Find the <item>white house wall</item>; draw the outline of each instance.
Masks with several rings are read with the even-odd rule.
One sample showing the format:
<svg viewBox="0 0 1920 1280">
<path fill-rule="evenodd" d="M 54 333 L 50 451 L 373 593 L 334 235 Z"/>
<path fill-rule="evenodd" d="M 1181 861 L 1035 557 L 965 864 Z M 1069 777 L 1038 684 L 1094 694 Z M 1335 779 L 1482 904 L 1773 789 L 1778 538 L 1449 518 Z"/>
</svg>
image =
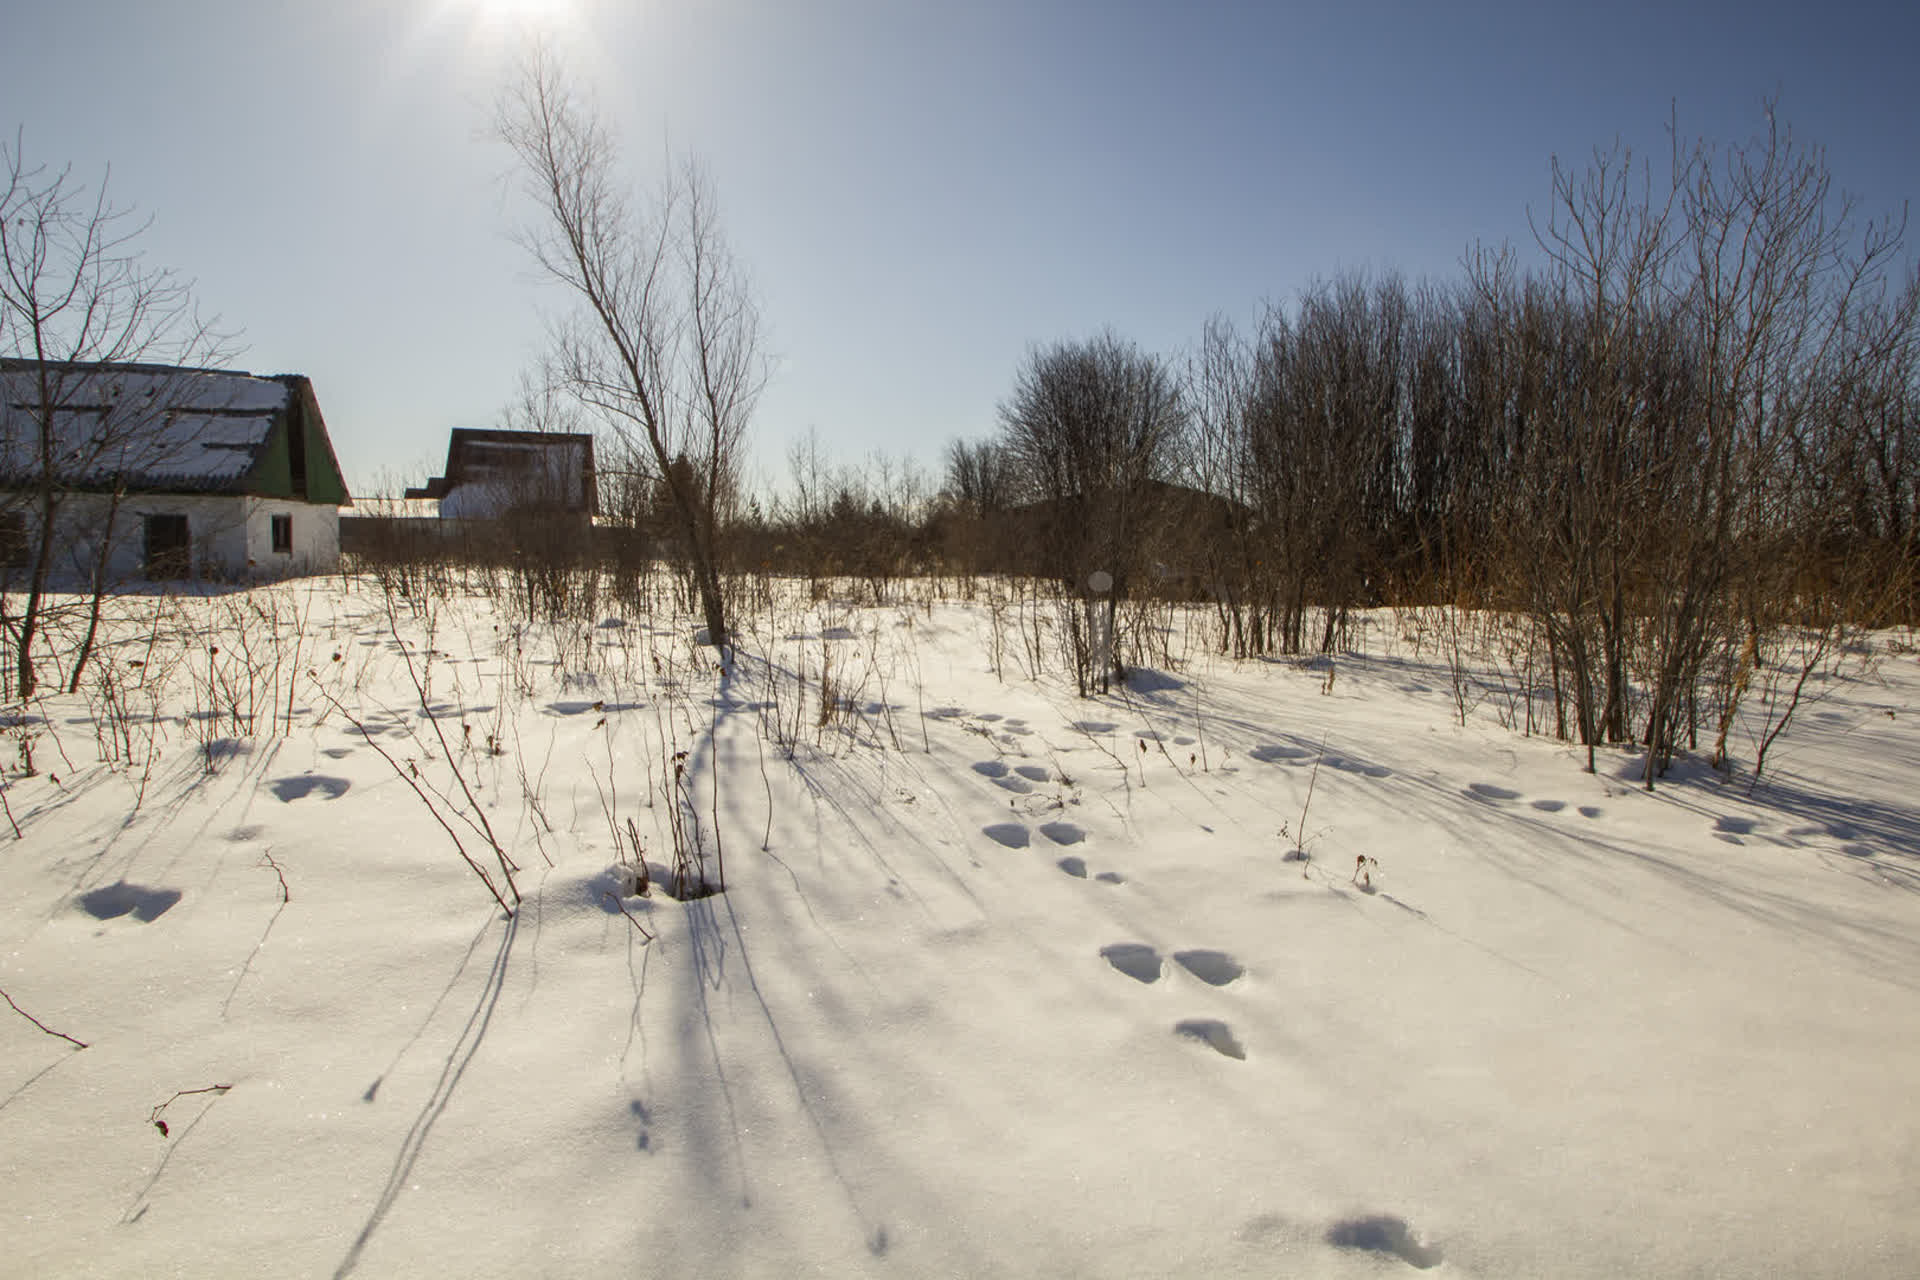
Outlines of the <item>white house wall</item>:
<svg viewBox="0 0 1920 1280">
<path fill-rule="evenodd" d="M 339 561 L 339 508 L 283 500 L 247 498 L 244 554 L 245 576 L 273 578 L 335 572 Z M 271 518 L 277 515 L 292 517 L 292 551 L 275 553 L 271 539 Z"/>
<path fill-rule="evenodd" d="M 194 576 L 223 579 L 274 578 L 335 571 L 339 564 L 339 509 L 290 501 L 234 496 L 140 495 L 124 497 L 114 518 L 107 576 L 110 583 L 145 581 L 145 517 L 149 515 L 186 515 Z M 88 579 L 106 526 L 110 501 L 105 495 L 75 494 L 64 500 L 58 520 L 54 572 L 72 581 Z M 270 521 L 274 515 L 292 516 L 292 552 L 273 552 Z"/>
</svg>

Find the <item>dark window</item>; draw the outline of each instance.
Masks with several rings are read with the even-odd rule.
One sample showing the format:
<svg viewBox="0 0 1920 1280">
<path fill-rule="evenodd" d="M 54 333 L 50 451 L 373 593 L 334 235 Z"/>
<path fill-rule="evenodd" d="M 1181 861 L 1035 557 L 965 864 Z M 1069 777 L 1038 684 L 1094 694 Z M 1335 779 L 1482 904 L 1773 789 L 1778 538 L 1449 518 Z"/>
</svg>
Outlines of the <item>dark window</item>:
<svg viewBox="0 0 1920 1280">
<path fill-rule="evenodd" d="M 278 553 L 290 554 L 293 549 L 292 518 L 289 514 L 271 516 L 271 544 L 273 552 Z"/>
<path fill-rule="evenodd" d="M 160 580 L 190 577 L 191 560 L 188 518 L 185 514 L 153 514 L 145 517 L 145 569 L 148 578 Z"/>
<path fill-rule="evenodd" d="M 24 568 L 28 566 L 30 552 L 27 535 L 25 514 L 17 511 L 0 512 L 0 568 Z"/>
</svg>

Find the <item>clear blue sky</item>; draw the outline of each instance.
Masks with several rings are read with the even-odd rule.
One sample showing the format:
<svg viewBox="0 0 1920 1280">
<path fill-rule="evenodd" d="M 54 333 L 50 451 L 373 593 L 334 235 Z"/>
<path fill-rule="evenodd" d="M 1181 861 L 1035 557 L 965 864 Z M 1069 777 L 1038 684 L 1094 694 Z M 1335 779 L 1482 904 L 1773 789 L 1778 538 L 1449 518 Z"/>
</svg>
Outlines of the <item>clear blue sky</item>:
<svg viewBox="0 0 1920 1280">
<path fill-rule="evenodd" d="M 1353 268 L 1449 278 L 1472 241 L 1530 243 L 1526 211 L 1544 206 L 1552 156 L 1580 160 L 1616 139 L 1664 155 L 1670 105 L 1684 133 L 1739 141 L 1758 131 L 1769 95 L 1799 136 L 1824 143 L 1835 179 L 1878 215 L 1920 193 L 1920 121 L 1912 90 L 1920 8 L 1910 3 L 1282 3 L 838 0 L 36 0 L 11 6 L 0 42 L 0 129 L 23 128 L 28 158 L 73 166 L 153 217 L 147 252 L 196 280 L 203 306 L 243 333 L 242 368 L 310 374 L 355 492 L 420 481 L 442 459 L 449 428 L 490 424 L 542 347 L 545 313 L 558 303 L 507 237 L 520 214 L 508 190 L 509 156 L 486 129 L 527 15 L 543 25 L 622 138 L 634 180 L 650 179 L 668 145 L 699 155 L 715 182 L 731 242 L 752 271 L 780 367 L 755 424 L 760 476 L 779 483 L 789 442 L 812 426 L 841 461 L 882 449 L 933 464 L 947 439 L 984 433 L 1029 343 L 1113 328 L 1151 350 L 1182 351 L 1215 311 L 1243 319 L 1315 279 Z"/>
</svg>

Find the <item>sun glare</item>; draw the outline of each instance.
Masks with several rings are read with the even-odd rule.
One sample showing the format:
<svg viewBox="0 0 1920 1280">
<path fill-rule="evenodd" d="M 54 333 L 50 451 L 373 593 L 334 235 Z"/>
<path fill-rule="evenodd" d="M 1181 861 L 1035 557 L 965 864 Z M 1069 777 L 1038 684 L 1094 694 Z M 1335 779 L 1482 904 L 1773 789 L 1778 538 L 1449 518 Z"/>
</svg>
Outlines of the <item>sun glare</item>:
<svg viewBox="0 0 1920 1280">
<path fill-rule="evenodd" d="M 567 0 L 469 0 L 473 7 L 486 13 L 507 19 L 536 20 L 558 16 L 567 6 Z"/>
<path fill-rule="evenodd" d="M 454 0 L 450 7 L 464 9 L 476 19 L 487 26 L 547 29 L 568 23 L 581 0 Z"/>
</svg>

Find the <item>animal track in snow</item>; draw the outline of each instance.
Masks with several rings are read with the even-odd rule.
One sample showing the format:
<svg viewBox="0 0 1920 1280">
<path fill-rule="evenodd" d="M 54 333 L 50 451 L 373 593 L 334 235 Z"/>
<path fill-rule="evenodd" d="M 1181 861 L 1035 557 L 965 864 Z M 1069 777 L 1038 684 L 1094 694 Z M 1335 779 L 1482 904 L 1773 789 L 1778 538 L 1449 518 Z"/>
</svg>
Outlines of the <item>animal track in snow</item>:
<svg viewBox="0 0 1920 1280">
<path fill-rule="evenodd" d="M 1093 878 L 1099 882 L 1111 885 L 1117 885 L 1125 883 L 1125 878 L 1120 873 L 1109 871 L 1096 874 Z"/>
<path fill-rule="evenodd" d="M 1014 772 L 1031 782 L 1042 783 L 1048 782 L 1051 776 L 1047 768 L 1037 765 L 1023 765 L 1015 767 Z"/>
<path fill-rule="evenodd" d="M 1060 845 L 1068 845 L 1083 842 L 1086 838 L 1086 831 L 1072 822 L 1057 821 L 1044 824 L 1040 827 L 1041 833 L 1054 843 Z"/>
<path fill-rule="evenodd" d="M 1098 734 L 1109 733 L 1117 729 L 1118 725 L 1113 722 L 1085 720 L 1073 722 L 1071 727 L 1086 734 Z"/>
<path fill-rule="evenodd" d="M 1023 778 L 1015 776 L 1005 776 L 994 779 L 995 784 L 1003 789 L 1016 794 L 1030 794 L 1033 790 L 1032 784 Z"/>
<path fill-rule="evenodd" d="M 1264 763 L 1274 763 L 1305 758 L 1309 753 L 1304 749 L 1275 744 L 1262 744 L 1247 752 L 1251 757 Z"/>
<path fill-rule="evenodd" d="M 1084 879 L 1088 876 L 1087 867 L 1084 859 L 1073 856 L 1060 858 L 1056 864 L 1062 871 L 1071 876 Z"/>
<path fill-rule="evenodd" d="M 348 779 L 319 775 L 301 775 L 273 780 L 271 787 L 276 797 L 284 803 L 291 803 L 319 791 L 326 800 L 336 799 L 345 794 L 352 786 Z"/>
<path fill-rule="evenodd" d="M 1135 943 L 1115 943 L 1102 948 L 1100 954 L 1112 967 L 1129 977 L 1144 984 L 1150 984 L 1161 978 L 1162 960 L 1156 950 L 1151 946 Z"/>
<path fill-rule="evenodd" d="M 1177 1034 L 1200 1041 L 1224 1056 L 1244 1061 L 1247 1055 L 1243 1046 L 1238 1042 L 1225 1022 L 1217 1019 L 1200 1018 L 1184 1020 L 1176 1024 L 1174 1029 Z"/>
<path fill-rule="evenodd" d="M 1512 789 L 1486 783 L 1472 783 L 1463 794 L 1469 798 L 1488 803 L 1508 803 L 1522 799 L 1521 793 Z M 1560 813 L 1567 809 L 1567 802 L 1557 799 L 1543 798 L 1527 801 L 1528 807 L 1540 813 Z M 1584 806 L 1577 811 L 1584 816 L 1590 818 L 1599 816 L 1600 810 Z"/>
<path fill-rule="evenodd" d="M 1000 779 L 1006 777 L 1009 772 L 1009 767 L 1003 762 L 996 760 L 974 762 L 971 767 L 975 772 L 991 779 Z"/>
<path fill-rule="evenodd" d="M 983 833 L 1001 845 L 1011 849 L 1024 848 L 1029 846 L 1031 839 L 1028 828 L 1019 823 L 997 823 L 982 828 Z"/>
<path fill-rule="evenodd" d="M 1227 953 L 1210 949 L 1192 949 L 1174 953 L 1174 959 L 1189 972 L 1202 981 L 1214 986 L 1225 986 L 1243 976 L 1245 971 L 1243 966 L 1233 957 Z"/>
</svg>

